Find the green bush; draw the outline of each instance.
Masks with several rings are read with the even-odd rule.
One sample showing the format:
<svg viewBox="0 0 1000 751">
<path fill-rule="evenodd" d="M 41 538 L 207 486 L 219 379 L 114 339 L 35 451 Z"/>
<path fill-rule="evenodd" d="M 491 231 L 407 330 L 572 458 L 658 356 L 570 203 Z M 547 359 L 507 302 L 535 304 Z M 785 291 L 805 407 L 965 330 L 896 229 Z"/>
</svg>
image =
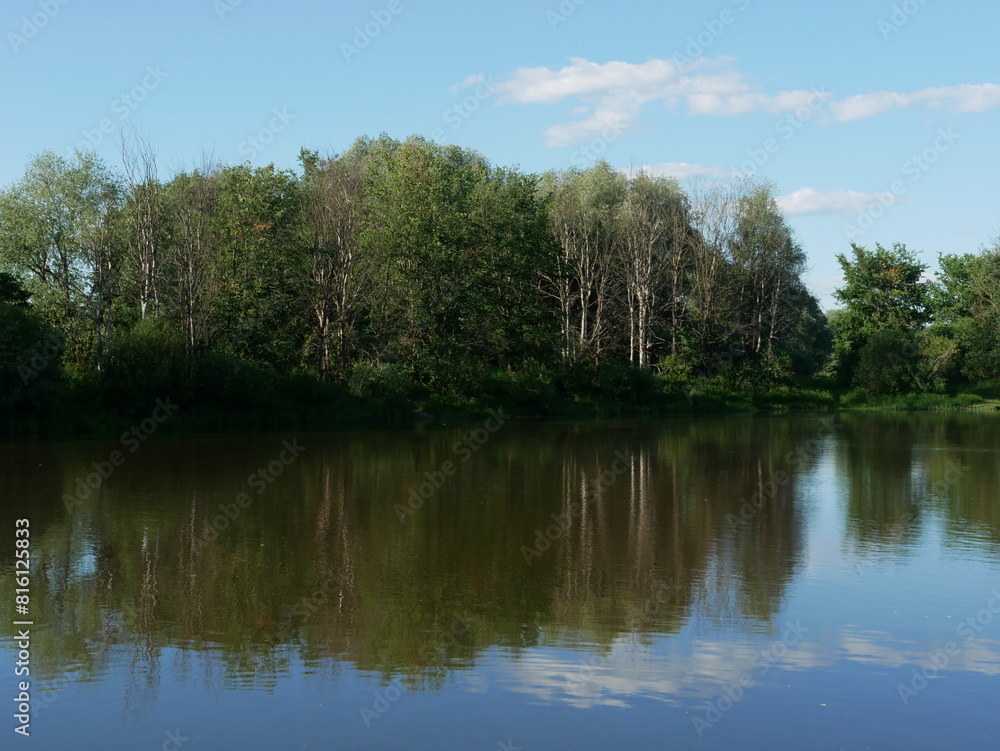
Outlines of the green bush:
<svg viewBox="0 0 1000 751">
<path fill-rule="evenodd" d="M 36 407 L 52 401 L 59 394 L 62 384 L 62 373 L 60 362 L 64 341 L 24 304 L 0 301 L 0 408 L 12 409 Z"/>
<path fill-rule="evenodd" d="M 967 318 L 961 319 L 955 323 L 955 336 L 962 350 L 960 369 L 963 375 L 971 381 L 987 381 L 1000 378 L 1000 316 L 995 315 L 982 320 Z"/>
<path fill-rule="evenodd" d="M 187 398 L 188 376 L 184 341 L 179 332 L 158 319 L 146 319 L 113 339 L 107 353 L 102 370 L 101 381 L 106 401 L 111 405 L 129 412 L 148 408 L 158 398 L 172 398 L 176 403 Z"/>
<path fill-rule="evenodd" d="M 915 389 L 919 390 L 920 378 L 919 343 L 915 333 L 900 329 L 882 329 L 871 334 L 860 351 L 858 361 L 853 378 L 853 385 L 861 388 L 871 394 L 894 394 Z"/>
<path fill-rule="evenodd" d="M 676 389 L 691 383 L 695 376 L 695 370 L 689 358 L 679 354 L 671 354 L 661 358 L 657 366 L 657 374 L 662 383 L 670 389 Z"/>
<path fill-rule="evenodd" d="M 385 406 L 403 408 L 411 406 L 410 399 L 416 391 L 411 376 L 411 372 L 405 365 L 394 363 L 383 363 L 375 364 L 359 362 L 351 366 L 348 377 L 348 387 L 352 395 L 361 399 L 375 401 Z"/>
<path fill-rule="evenodd" d="M 601 395 L 616 402 L 638 406 L 648 406 L 653 399 L 662 394 L 655 375 L 649 368 L 641 368 L 625 363 L 610 363 L 599 370 L 597 378 L 597 388 Z"/>
<path fill-rule="evenodd" d="M 940 333 L 924 332 L 920 339 L 919 347 L 921 384 L 926 391 L 942 393 L 947 386 L 955 380 L 958 375 L 958 370 L 960 355 L 960 348 L 958 343 L 955 339 Z"/>
<path fill-rule="evenodd" d="M 213 407 L 233 407 L 245 409 L 258 409 L 274 405 L 277 400 L 275 378 L 270 372 L 227 353 L 209 351 L 199 355 L 193 360 L 190 393 L 191 403 Z"/>
<path fill-rule="evenodd" d="M 983 397 L 977 394 L 971 393 L 963 393 L 955 396 L 955 402 L 962 406 L 970 406 L 983 403 L 984 401 Z"/>
<path fill-rule="evenodd" d="M 752 393 L 766 388 L 768 379 L 765 373 L 750 362 L 742 361 L 724 365 L 720 370 L 715 380 L 717 387 L 727 391 Z"/>
<path fill-rule="evenodd" d="M 529 362 L 522 369 L 515 371 L 494 371 L 489 376 L 484 397 L 498 405 L 508 407 L 522 413 L 539 414 L 548 414 L 553 403 L 558 396 L 553 385 L 551 375 L 537 363 Z"/>
</svg>

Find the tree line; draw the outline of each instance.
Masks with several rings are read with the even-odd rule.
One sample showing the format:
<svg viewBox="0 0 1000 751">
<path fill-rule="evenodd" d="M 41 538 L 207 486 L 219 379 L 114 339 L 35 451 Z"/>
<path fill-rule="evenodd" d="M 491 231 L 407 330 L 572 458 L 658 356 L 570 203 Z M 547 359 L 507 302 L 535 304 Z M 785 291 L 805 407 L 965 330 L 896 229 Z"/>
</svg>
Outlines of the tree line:
<svg viewBox="0 0 1000 751">
<path fill-rule="evenodd" d="M 1000 239 L 977 254 L 941 254 L 937 271 L 932 278 L 926 274 L 929 267 L 901 243 L 887 249 L 878 244 L 873 251 L 852 243 L 852 255 L 838 255 L 845 283 L 834 295 L 845 307 L 831 314 L 837 365 L 842 381 L 871 393 L 942 392 L 959 385 L 983 383 L 1000 379 Z"/>
<path fill-rule="evenodd" d="M 88 151 L 66 159 L 48 151 L 33 158 L 20 181 L 0 192 L 0 401 L 6 408 L 28 410 L 59 396 L 120 405 L 139 404 L 168 393 L 191 404 L 251 408 L 269 401 L 346 397 L 405 405 L 494 401 L 541 410 L 554 399 L 627 398 L 686 389 L 700 381 L 741 389 L 765 387 L 818 373 L 837 353 L 849 380 L 864 366 L 872 319 L 845 310 L 837 337 L 801 278 L 807 259 L 777 206 L 773 185 L 755 180 L 685 193 L 675 180 L 639 171 L 627 174 L 606 164 L 538 175 L 492 164 L 478 152 L 421 139 L 359 138 L 346 152 L 332 157 L 302 149 L 297 170 L 204 162 L 161 180 L 155 149 L 136 135 L 123 139 L 121 167 L 114 170 Z M 934 305 L 953 304 L 951 316 L 979 317 L 966 288 L 971 272 L 956 259 L 950 284 L 938 284 Z M 949 323 L 966 338 L 956 347 L 974 346 L 969 325 Z M 991 372 L 986 359 L 975 376 Z"/>
</svg>

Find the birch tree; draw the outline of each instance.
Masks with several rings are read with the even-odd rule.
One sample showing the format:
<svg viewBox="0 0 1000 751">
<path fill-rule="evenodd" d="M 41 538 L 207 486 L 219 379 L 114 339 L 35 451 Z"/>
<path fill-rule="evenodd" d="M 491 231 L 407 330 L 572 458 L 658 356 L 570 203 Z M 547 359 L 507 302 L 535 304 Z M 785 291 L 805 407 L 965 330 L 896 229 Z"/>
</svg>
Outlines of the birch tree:
<svg viewBox="0 0 1000 751">
<path fill-rule="evenodd" d="M 206 324 L 218 285 L 213 260 L 213 254 L 217 244 L 216 223 L 216 201 L 218 189 L 217 170 L 210 161 L 205 160 L 201 168 L 177 174 L 165 187 L 164 198 L 169 241 L 166 247 L 164 264 L 170 287 L 172 307 L 183 328 L 187 352 L 190 357 L 199 350 L 207 337 Z"/>
<path fill-rule="evenodd" d="M 686 199 L 675 180 L 640 173 L 631 179 L 619 219 L 618 236 L 615 243 L 628 311 L 629 345 L 629 361 L 640 367 L 648 367 L 657 327 L 663 317 L 667 319 L 670 354 L 677 351 L 684 302 L 686 269 L 690 262 L 690 237 Z"/>
<path fill-rule="evenodd" d="M 334 375 L 342 372 L 348 357 L 348 340 L 367 281 L 370 263 L 367 255 L 360 253 L 360 240 L 366 213 L 362 166 L 359 162 L 333 158 L 321 159 L 314 153 L 303 151 L 301 158 L 305 169 L 304 183 L 300 211 L 300 241 L 304 259 L 305 282 L 302 290 L 314 321 L 317 346 L 317 372 L 319 380 L 330 380 Z"/>
<path fill-rule="evenodd" d="M 150 143 L 133 130 L 123 136 L 122 149 L 122 158 L 132 229 L 131 258 L 134 270 L 140 317 L 143 321 L 151 314 L 156 315 L 159 311 L 160 248 L 162 241 L 163 211 L 161 193 L 156 161 L 157 154 Z"/>
<path fill-rule="evenodd" d="M 550 280 L 551 292 L 559 304 L 563 343 L 563 359 L 573 365 L 585 354 L 591 355 L 596 366 L 600 362 L 602 337 L 606 334 L 607 318 L 613 283 L 613 251 L 619 226 L 618 219 L 626 193 L 626 178 L 604 161 L 587 170 L 572 170 L 557 175 L 551 180 L 550 229 L 559 247 L 557 270 Z"/>
</svg>

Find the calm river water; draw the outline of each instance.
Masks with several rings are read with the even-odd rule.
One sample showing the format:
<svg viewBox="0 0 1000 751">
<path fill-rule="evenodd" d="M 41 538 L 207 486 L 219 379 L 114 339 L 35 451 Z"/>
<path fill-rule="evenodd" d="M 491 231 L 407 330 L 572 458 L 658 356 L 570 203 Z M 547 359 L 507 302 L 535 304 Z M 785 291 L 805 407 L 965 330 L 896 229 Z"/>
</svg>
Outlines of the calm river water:
<svg viewBox="0 0 1000 751">
<path fill-rule="evenodd" d="M 716 749 L 811 751 L 989 749 L 1000 748 L 1000 417 L 986 414 L 852 415 L 550 423 L 489 422 L 389 430 L 183 439 L 154 433 L 148 440 L 0 443 L 0 601 L 4 713 L 0 748 L 198 751 L 313 749 L 501 750 Z M 15 734 L 18 650 L 14 620 L 30 619 L 30 739 Z M 15 525 L 19 518 L 30 522 L 30 603 L 28 616 L 15 613 Z"/>
</svg>

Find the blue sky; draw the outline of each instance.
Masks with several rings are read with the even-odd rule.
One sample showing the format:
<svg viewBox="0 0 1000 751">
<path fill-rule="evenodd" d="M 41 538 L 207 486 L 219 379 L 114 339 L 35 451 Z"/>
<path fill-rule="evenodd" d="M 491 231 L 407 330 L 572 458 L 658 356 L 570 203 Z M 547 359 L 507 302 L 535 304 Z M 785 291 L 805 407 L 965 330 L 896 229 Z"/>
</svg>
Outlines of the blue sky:
<svg viewBox="0 0 1000 751">
<path fill-rule="evenodd" d="M 533 171 L 587 165 L 600 156 L 620 168 L 641 166 L 703 184 L 733 181 L 748 170 L 774 182 L 788 219 L 811 262 L 806 281 L 827 308 L 839 275 L 834 255 L 849 250 L 850 236 L 862 245 L 904 243 L 933 264 L 939 252 L 974 252 L 999 234 L 1000 100 L 1000 3 L 901 0 L 651 2 L 613 3 L 602 0 L 497 3 L 204 0 L 134 3 L 115 0 L 7 0 L 2 22 L 0 84 L 5 95 L 0 185 L 18 180 L 31 156 L 47 148 L 66 155 L 77 145 L 91 146 L 112 165 L 118 165 L 118 128 L 134 123 L 157 148 L 164 177 L 210 153 L 218 160 L 295 167 L 299 147 L 342 152 L 359 135 L 423 136 L 480 150 L 493 162 Z"/>
</svg>

